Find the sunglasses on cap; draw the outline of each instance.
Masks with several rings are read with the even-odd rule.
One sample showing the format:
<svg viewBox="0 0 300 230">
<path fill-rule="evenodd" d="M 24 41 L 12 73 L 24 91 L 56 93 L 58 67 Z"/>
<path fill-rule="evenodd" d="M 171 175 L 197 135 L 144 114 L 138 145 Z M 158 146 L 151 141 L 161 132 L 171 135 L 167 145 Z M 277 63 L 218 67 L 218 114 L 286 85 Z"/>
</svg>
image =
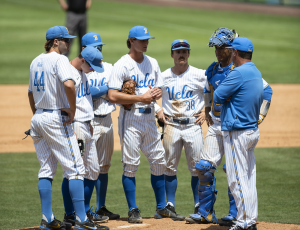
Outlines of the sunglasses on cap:
<svg viewBox="0 0 300 230">
<path fill-rule="evenodd" d="M 69 38 L 57 38 L 58 41 L 63 41 L 67 43 L 70 43 L 71 39 Z"/>
<path fill-rule="evenodd" d="M 188 43 L 184 42 L 180 42 L 175 44 L 172 46 L 172 49 L 182 47 L 186 48 L 190 48 L 190 45 Z"/>
<path fill-rule="evenodd" d="M 85 60 L 88 65 L 89 65 L 89 69 L 91 70 L 95 70 L 91 67 L 90 63 Z"/>
<path fill-rule="evenodd" d="M 102 46 L 104 45 L 98 45 L 93 47 L 96 48 L 101 52 L 102 50 Z"/>
</svg>

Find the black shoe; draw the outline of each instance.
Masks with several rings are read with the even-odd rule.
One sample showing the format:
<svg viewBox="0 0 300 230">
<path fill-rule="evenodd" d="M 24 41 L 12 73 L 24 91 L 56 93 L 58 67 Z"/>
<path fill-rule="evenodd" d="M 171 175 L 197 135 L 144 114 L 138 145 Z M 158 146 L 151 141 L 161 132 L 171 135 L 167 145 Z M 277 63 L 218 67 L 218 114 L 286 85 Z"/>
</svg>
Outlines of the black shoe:
<svg viewBox="0 0 300 230">
<path fill-rule="evenodd" d="M 113 213 L 108 210 L 107 210 L 106 206 L 103 206 L 98 210 L 95 212 L 99 215 L 100 215 L 109 217 L 109 220 L 115 220 L 120 218 L 120 215 L 119 214 L 115 214 Z"/>
<path fill-rule="evenodd" d="M 73 212 L 73 213 L 67 216 L 65 212 L 64 217 L 63 223 L 66 223 L 64 224 L 68 223 L 72 225 L 73 226 L 75 226 L 76 216 L 75 217 L 75 212 Z"/>
<path fill-rule="evenodd" d="M 243 228 L 239 226 L 235 225 L 230 228 L 227 230 L 243 230 Z M 246 229 L 248 230 L 257 230 L 256 225 L 257 224 L 255 224 L 251 225 L 251 226 Z"/>
<path fill-rule="evenodd" d="M 154 218 L 157 219 L 166 218 L 170 218 L 175 221 L 181 221 L 185 220 L 185 217 L 176 213 L 174 207 L 170 205 L 167 205 L 166 207 L 160 210 L 156 210 L 155 215 L 154 213 Z"/>
<path fill-rule="evenodd" d="M 92 211 L 92 208 L 88 210 L 86 214 L 89 219 L 95 222 L 103 223 L 108 222 L 108 219 L 110 219 L 106 216 L 99 215 L 96 213 Z"/>
<path fill-rule="evenodd" d="M 140 215 L 140 210 L 136 208 L 133 209 L 128 212 L 128 222 L 131 223 L 142 223 L 143 221 L 141 216 Z"/>
<path fill-rule="evenodd" d="M 109 227 L 103 226 L 101 226 L 95 223 L 91 220 L 87 219 L 88 220 L 84 222 L 80 222 L 76 220 L 75 224 L 74 229 L 78 229 L 83 230 L 81 229 L 94 230 L 109 230 Z"/>
<path fill-rule="evenodd" d="M 59 229 L 63 230 L 67 230 L 67 226 L 62 222 L 54 218 L 54 219 L 51 223 L 46 222 L 43 218 L 39 227 L 39 230 Z M 69 230 L 71 228 L 70 226 Z"/>
</svg>

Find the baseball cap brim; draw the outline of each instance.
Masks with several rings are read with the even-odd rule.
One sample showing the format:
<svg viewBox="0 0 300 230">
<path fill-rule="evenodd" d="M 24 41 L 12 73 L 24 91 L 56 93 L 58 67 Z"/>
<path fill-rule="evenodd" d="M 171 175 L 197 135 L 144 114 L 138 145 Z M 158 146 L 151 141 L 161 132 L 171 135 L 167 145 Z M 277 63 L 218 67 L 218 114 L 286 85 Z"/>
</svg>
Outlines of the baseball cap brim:
<svg viewBox="0 0 300 230">
<path fill-rule="evenodd" d="M 151 39 L 155 39 L 155 37 L 149 36 L 143 36 L 139 37 L 135 37 L 136 39 L 141 40 Z"/>
<path fill-rule="evenodd" d="M 192 50 L 190 48 L 186 47 L 176 47 L 178 48 L 173 48 L 172 51 L 182 49 Z"/>
<path fill-rule="evenodd" d="M 76 38 L 76 36 L 68 35 L 66 36 L 62 36 L 62 38 Z"/>
<path fill-rule="evenodd" d="M 105 43 L 101 42 L 94 42 L 96 43 L 92 43 L 85 46 L 92 46 L 105 45 Z"/>
<path fill-rule="evenodd" d="M 89 63 L 93 69 L 97 72 L 101 73 L 104 72 L 104 67 L 102 63 L 100 66 L 93 65 L 92 63 L 91 63 Z"/>
</svg>

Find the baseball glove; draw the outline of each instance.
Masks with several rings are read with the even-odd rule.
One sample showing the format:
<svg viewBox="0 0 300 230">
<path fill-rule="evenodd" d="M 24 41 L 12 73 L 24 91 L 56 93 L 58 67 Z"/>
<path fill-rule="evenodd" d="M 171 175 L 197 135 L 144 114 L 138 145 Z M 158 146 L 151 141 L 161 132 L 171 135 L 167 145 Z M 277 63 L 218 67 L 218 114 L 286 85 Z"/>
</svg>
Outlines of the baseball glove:
<svg viewBox="0 0 300 230">
<path fill-rule="evenodd" d="M 131 79 L 132 80 L 128 80 L 124 82 L 120 91 L 120 92 L 131 95 L 135 95 L 136 93 L 135 86 L 136 88 L 136 81 L 135 81 Z M 123 107 L 126 109 L 130 109 L 133 104 L 123 104 Z"/>
<path fill-rule="evenodd" d="M 24 132 L 26 136 L 26 138 L 25 136 L 22 140 L 26 139 L 28 136 L 29 134 L 30 136 L 30 133 L 31 129 L 28 130 Z"/>
<path fill-rule="evenodd" d="M 159 120 L 157 115 L 155 115 L 156 124 L 158 128 L 159 133 L 160 131 L 161 137 L 161 141 L 163 139 L 164 129 L 164 123 Z"/>
</svg>

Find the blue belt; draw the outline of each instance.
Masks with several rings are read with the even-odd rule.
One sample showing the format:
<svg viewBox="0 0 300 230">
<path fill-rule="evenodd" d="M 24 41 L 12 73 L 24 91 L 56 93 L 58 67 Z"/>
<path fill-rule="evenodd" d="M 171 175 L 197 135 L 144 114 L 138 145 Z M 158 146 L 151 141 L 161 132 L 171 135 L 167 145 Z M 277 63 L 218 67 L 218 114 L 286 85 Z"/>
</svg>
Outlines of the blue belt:
<svg viewBox="0 0 300 230">
<path fill-rule="evenodd" d="M 43 109 L 43 113 L 44 112 L 52 113 L 53 111 L 54 110 L 47 109 Z M 68 116 L 68 113 L 64 111 L 59 110 L 61 111 L 61 115 L 66 116 Z"/>
<path fill-rule="evenodd" d="M 103 118 L 107 116 L 108 115 L 98 115 L 94 114 L 94 117 L 101 118 Z"/>
<path fill-rule="evenodd" d="M 173 117 L 173 122 L 181 124 L 189 124 L 189 118 L 183 119 L 184 120 L 180 119 L 182 120 L 174 119 Z"/>
<path fill-rule="evenodd" d="M 151 108 L 139 108 L 139 113 L 141 113 L 150 114 L 151 112 Z"/>
</svg>

